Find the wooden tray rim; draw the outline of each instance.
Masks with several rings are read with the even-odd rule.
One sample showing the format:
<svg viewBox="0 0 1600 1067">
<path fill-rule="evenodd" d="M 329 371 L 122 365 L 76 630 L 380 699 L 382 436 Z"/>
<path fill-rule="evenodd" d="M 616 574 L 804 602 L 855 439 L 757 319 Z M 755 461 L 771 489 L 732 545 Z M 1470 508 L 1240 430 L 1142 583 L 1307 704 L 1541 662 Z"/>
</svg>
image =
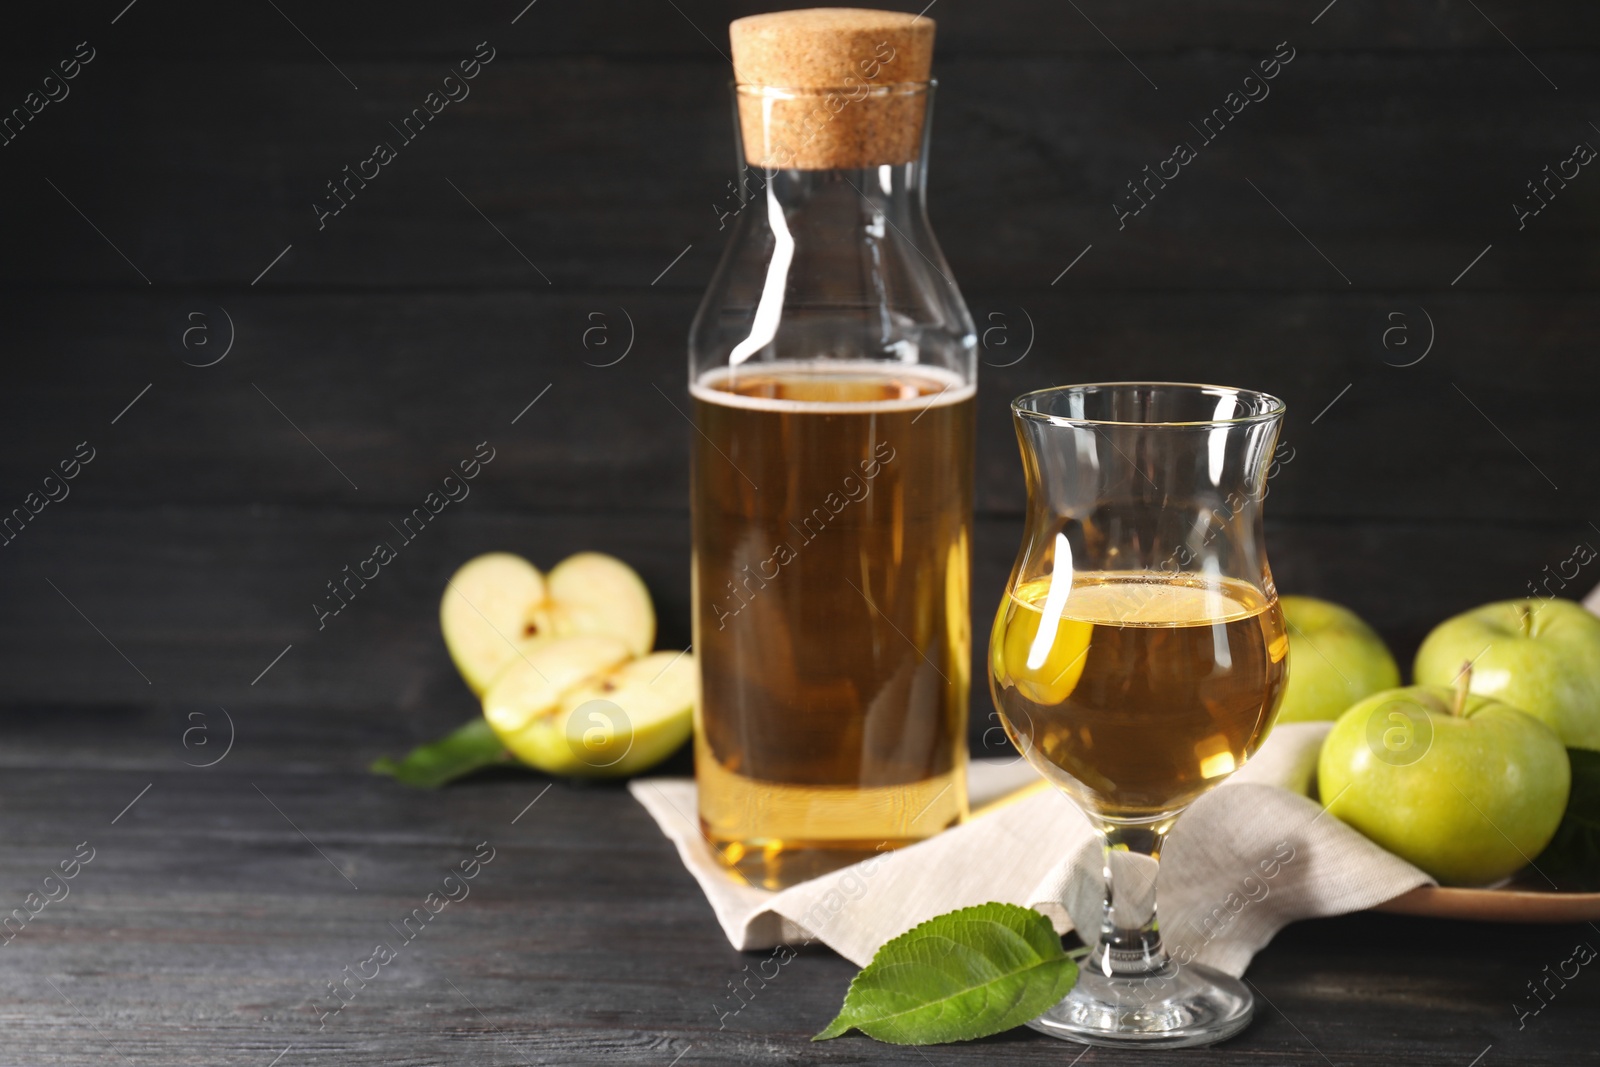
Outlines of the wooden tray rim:
<svg viewBox="0 0 1600 1067">
<path fill-rule="evenodd" d="M 1475 921 L 1517 923 L 1567 923 L 1600 921 L 1600 893 L 1543 891 L 1506 888 L 1462 888 L 1424 885 L 1376 906 L 1372 910 L 1396 914 Z"/>
</svg>

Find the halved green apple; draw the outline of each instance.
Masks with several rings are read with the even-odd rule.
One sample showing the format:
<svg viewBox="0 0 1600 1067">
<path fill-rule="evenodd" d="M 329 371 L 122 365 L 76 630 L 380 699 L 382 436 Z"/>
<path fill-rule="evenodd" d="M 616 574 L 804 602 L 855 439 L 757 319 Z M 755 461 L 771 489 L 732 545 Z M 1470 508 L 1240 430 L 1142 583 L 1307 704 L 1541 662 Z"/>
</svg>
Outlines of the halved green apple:
<svg viewBox="0 0 1600 1067">
<path fill-rule="evenodd" d="M 647 588 L 635 572 L 619 559 L 590 551 L 569 557 L 544 576 L 530 562 L 512 553 L 498 552 L 479 556 L 462 565 L 449 581 L 441 605 L 441 628 L 452 659 L 473 693 L 483 695 L 506 666 L 557 638 L 587 634 L 611 636 L 623 642 L 633 656 L 647 652 L 654 640 L 655 616 Z"/>
<path fill-rule="evenodd" d="M 503 744 L 522 761 L 548 773 L 570 776 L 619 777 L 637 773 L 667 758 L 690 736 L 699 677 L 691 653 L 661 652 L 596 672 L 551 701 L 550 690 L 563 679 L 552 676 L 546 684 L 531 684 L 526 677 L 531 673 L 513 664 L 485 699 L 485 715 Z M 584 638 L 570 638 L 550 643 L 539 652 L 556 652 L 567 665 L 588 654 L 590 665 L 600 660 L 597 652 L 565 647 Z"/>
</svg>

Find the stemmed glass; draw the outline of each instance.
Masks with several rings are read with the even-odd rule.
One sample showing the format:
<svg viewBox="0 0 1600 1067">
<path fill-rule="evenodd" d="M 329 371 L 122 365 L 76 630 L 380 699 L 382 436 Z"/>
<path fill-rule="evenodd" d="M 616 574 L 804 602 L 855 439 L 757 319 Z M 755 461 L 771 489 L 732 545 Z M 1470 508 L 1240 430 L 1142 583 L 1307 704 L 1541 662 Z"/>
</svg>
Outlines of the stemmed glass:
<svg viewBox="0 0 1600 1067">
<path fill-rule="evenodd" d="M 1285 405 L 1273 396 L 1224 387 L 1165 383 L 1109 383 L 1055 388 L 1026 394 L 1011 405 L 1028 485 L 1027 530 L 990 638 L 990 688 L 1009 735 L 1031 764 L 1084 810 L 1104 844 L 1105 903 L 1100 931 L 1080 931 L 1093 945 L 1071 994 L 1030 1026 L 1056 1036 L 1097 1045 L 1197 1046 L 1227 1038 L 1249 1022 L 1254 1000 L 1245 984 L 1212 968 L 1175 962 L 1162 946 L 1152 887 L 1163 842 L 1182 810 L 1245 763 L 1268 734 L 1287 678 L 1287 638 L 1265 552 L 1261 516 L 1270 464 Z"/>
</svg>

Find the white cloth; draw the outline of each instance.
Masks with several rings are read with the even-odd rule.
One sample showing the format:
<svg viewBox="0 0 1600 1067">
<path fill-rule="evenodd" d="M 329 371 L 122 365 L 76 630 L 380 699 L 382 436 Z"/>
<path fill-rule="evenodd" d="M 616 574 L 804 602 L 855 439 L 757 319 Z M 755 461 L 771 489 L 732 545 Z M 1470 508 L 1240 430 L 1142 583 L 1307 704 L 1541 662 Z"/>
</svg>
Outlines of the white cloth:
<svg viewBox="0 0 1600 1067">
<path fill-rule="evenodd" d="M 1060 932 L 1075 928 L 1092 941 L 1100 926 L 1102 855 L 1088 822 L 1072 803 L 1053 789 L 1038 791 L 922 842 L 774 893 L 739 882 L 722 867 L 699 830 L 695 785 L 691 779 L 638 779 L 629 787 L 671 841 L 705 893 L 733 947 L 749 950 L 816 939 L 863 967 L 882 944 L 926 919 L 963 907 L 995 900 L 1031 906 L 1050 916 Z M 1281 724 L 1243 770 L 1196 802 L 1178 821 L 1164 852 L 1159 874 L 1161 931 L 1169 951 L 1237 975 L 1285 924 L 1299 919 L 1361 911 L 1433 881 L 1427 875 L 1329 816 L 1306 794 L 1328 723 Z M 1040 779 L 1021 759 L 973 762 L 968 777 L 974 807 Z"/>
</svg>

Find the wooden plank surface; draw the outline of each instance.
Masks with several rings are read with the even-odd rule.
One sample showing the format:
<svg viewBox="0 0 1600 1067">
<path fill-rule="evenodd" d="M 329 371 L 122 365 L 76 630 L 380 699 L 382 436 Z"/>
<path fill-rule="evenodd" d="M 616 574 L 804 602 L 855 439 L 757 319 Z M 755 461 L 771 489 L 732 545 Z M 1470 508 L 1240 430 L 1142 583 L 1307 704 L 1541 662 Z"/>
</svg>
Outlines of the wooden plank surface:
<svg viewBox="0 0 1600 1067">
<path fill-rule="evenodd" d="M 527 292 L 166 296 L 31 294 L 0 301 L 19 351 L 9 391 L 0 394 L 0 479 L 19 497 L 86 438 L 101 454 L 76 481 L 62 512 L 84 504 L 384 508 L 395 521 L 484 440 L 497 450 L 468 507 L 510 512 L 685 510 L 688 496 L 685 336 L 696 300 L 659 292 Z M 985 333 L 980 380 L 977 499 L 980 514 L 1021 514 L 1024 494 L 1008 403 L 1022 391 L 1071 381 L 1223 379 L 1273 391 L 1290 405 L 1268 515 L 1284 519 L 1539 521 L 1577 537 L 1596 536 L 1590 489 L 1600 482 L 1600 451 L 1574 446 L 1572 428 L 1591 417 L 1593 350 L 1600 342 L 1592 292 L 1480 295 L 1030 294 L 978 288 L 969 297 Z M 220 357 L 232 326 L 233 351 L 213 367 L 186 366 Z M 149 384 L 150 389 L 114 426 L 110 423 Z"/>
<path fill-rule="evenodd" d="M 0 56 L 30 58 L 56 38 L 95 32 L 142 55 L 216 59 L 222 54 L 253 60 L 319 60 L 289 21 L 302 26 L 336 62 L 444 56 L 457 41 L 471 45 L 487 34 L 500 34 L 508 51 L 521 56 L 576 54 L 701 58 L 726 45 L 726 23 L 773 7 L 753 0 L 675 0 L 675 5 L 619 2 L 530 7 L 527 0 L 493 0 L 442 17 L 437 7 L 415 2 L 311 8 L 280 4 L 284 15 L 251 9 L 223 18 L 200 0 L 177 0 L 110 22 L 128 3 L 111 0 L 75 9 L 31 8 L 15 13 Z M 1507 36 L 1525 50 L 1570 50 L 1600 46 L 1600 16 L 1583 4 L 1479 5 L 1444 3 L 1413 7 L 1317 3 L 1287 5 L 1267 0 L 1231 0 L 1198 5 L 1180 0 L 1150 0 L 1136 9 L 1110 0 L 1086 0 L 1065 11 L 1050 0 L 1011 0 L 991 5 L 885 0 L 878 7 L 925 13 L 938 22 L 940 56 L 1043 54 L 1100 55 L 1272 46 L 1290 29 L 1313 35 L 1323 49 L 1512 51 Z"/>
<path fill-rule="evenodd" d="M 437 603 L 447 577 L 460 562 L 482 551 L 515 550 L 546 566 L 582 548 L 609 551 L 635 564 L 651 588 L 660 616 L 659 647 L 684 648 L 690 642 L 688 520 L 677 514 L 513 516 L 475 511 L 471 496 L 459 514 L 443 513 L 337 615 L 321 619 L 313 607 L 345 564 L 369 556 L 374 538 L 398 542 L 385 512 L 320 512 L 273 508 L 81 508 L 41 516 L 34 541 L 12 543 L 0 576 L 0 672 L 8 705 L 59 705 L 65 715 L 141 706 L 250 709 L 271 702 L 339 709 L 382 706 L 406 723 L 412 740 L 421 740 L 469 718 L 476 706 L 455 675 L 438 636 Z M 1270 557 L 1282 591 L 1338 598 L 1374 622 L 1406 664 L 1428 629 L 1449 615 L 1519 588 L 1571 554 L 1568 532 L 1538 525 L 1447 521 L 1409 524 L 1312 521 L 1268 524 Z M 990 518 L 975 525 L 972 632 L 987 633 L 1021 538 L 1020 519 Z M 972 717 L 974 743 L 993 722 L 986 691 L 976 686 Z M 973 678 L 982 678 L 984 642 L 976 643 Z M 840 612 L 867 610 L 841 595 Z"/>
<path fill-rule="evenodd" d="M 390 1064 L 1121 1063 L 1132 1057 L 1015 1032 L 968 1048 L 897 1049 L 853 1038 L 813 1046 L 853 968 L 809 948 L 736 1017 L 714 1007 L 755 956 L 732 952 L 670 847 L 624 791 L 507 772 L 427 795 L 367 775 L 364 768 L 475 713 L 440 646 L 434 612 L 444 577 L 472 553 L 508 547 L 543 563 L 599 547 L 638 565 L 658 602 L 664 648 L 689 643 L 683 338 L 724 239 L 715 208 L 732 173 L 724 25 L 758 3 L 623 0 L 304 6 L 100 0 L 9 11 L 0 42 L 0 114 L 85 41 L 97 56 L 0 154 L 8 237 L 1 245 L 0 507 L 13 508 L 84 441 L 96 457 L 0 553 L 0 900 L 16 908 L 84 841 L 96 851 L 61 897 L 0 948 L 0 1064 Z M 1005 405 L 1016 392 L 1076 379 L 1199 378 L 1267 388 L 1289 399 L 1288 461 L 1271 484 L 1269 551 L 1282 590 L 1338 598 L 1374 621 L 1405 663 L 1434 622 L 1479 602 L 1516 595 L 1600 532 L 1593 422 L 1600 181 L 1587 167 L 1520 228 L 1511 204 L 1581 139 L 1600 145 L 1600 9 L 1590 4 L 1143 3 L 941 0 L 930 208 L 937 233 L 983 333 L 973 632 L 984 634 L 1019 540 L 1022 487 Z M 1251 1030 L 1218 1050 L 1140 1055 L 1145 1064 L 1566 1064 L 1600 1045 L 1600 983 L 1582 975 L 1521 1026 L 1513 1005 L 1595 929 L 1486 927 L 1364 914 L 1286 929 L 1251 965 L 1262 1008 Z M 321 230 L 311 202 L 483 40 L 497 51 L 472 88 Z M 483 440 L 498 450 L 483 474 L 340 614 L 319 624 L 311 604 Z M 1155 201 L 1119 229 L 1113 201 L 1284 40 L 1297 57 Z M 496 859 L 321 1030 L 313 1005 L 483 840 Z M 970 736 L 980 755 L 999 741 L 979 685 Z"/>
<path fill-rule="evenodd" d="M 976 1057 L 1054 1065 L 1081 1052 L 1021 1031 L 968 1048 L 898 1049 L 852 1038 L 813 1047 L 805 1041 L 835 1009 L 853 968 L 822 950 L 806 950 L 736 1015 L 724 1017 L 727 984 L 761 956 L 729 950 L 694 884 L 637 804 L 621 790 L 500 776 L 428 795 L 360 777 L 359 749 L 397 733 L 379 708 L 329 712 L 298 706 L 241 722 L 236 751 L 209 771 L 176 766 L 167 748 L 184 720 L 131 713 L 95 723 L 103 744 L 123 747 L 115 766 L 9 767 L 0 791 L 0 829 L 9 845 L 0 894 L 20 902 L 47 869 L 87 840 L 96 851 L 63 900 L 50 905 L 7 945 L 0 988 L 9 1028 L 4 1063 L 265 1064 L 287 1048 L 283 1063 L 671 1064 L 832 1063 L 965 1063 Z M 1487 927 L 1369 915 L 1304 924 L 1284 932 L 1249 972 L 1263 1000 L 1257 1022 L 1240 1039 L 1213 1051 L 1142 1054 L 1143 1063 L 1465 1064 L 1491 1044 L 1500 1063 L 1560 1064 L 1600 1037 L 1593 996 L 1575 983 L 1519 1031 L 1511 1005 L 1546 964 L 1566 958 L 1587 929 Z M 313 1005 L 331 1003 L 325 984 L 397 937 L 392 928 L 484 840 L 496 851 L 469 887 L 320 1029 Z M 70 745 L 81 724 L 37 724 L 36 741 Z M 1094 1050 L 1079 1063 L 1121 1063 L 1127 1056 Z M 148 785 L 136 806 L 110 823 Z"/>
<path fill-rule="evenodd" d="M 108 47 L 60 104 L 48 106 L 10 146 L 0 188 L 20 212 L 16 236 L 0 249 L 0 279 L 36 285 L 246 287 L 287 245 L 294 247 L 259 284 L 271 287 L 468 286 L 647 288 L 688 245 L 692 248 L 658 284 L 699 295 L 725 238 L 717 219 L 733 169 L 726 66 L 717 56 L 650 64 L 600 58 L 498 58 L 410 142 L 393 127 L 454 69 L 454 60 L 350 65 L 362 91 L 352 92 L 332 69 L 299 63 L 227 64 L 121 58 Z M 1445 290 L 1488 243 L 1498 246 L 1459 283 L 1470 291 L 1593 288 L 1599 180 L 1582 168 L 1541 214 L 1520 227 L 1512 201 L 1537 202 L 1524 186 L 1597 135 L 1583 115 L 1600 112 L 1600 88 L 1577 76 L 1556 93 L 1515 56 L 1477 50 L 1393 55 L 1305 51 L 1209 143 L 1196 128 L 1272 49 L 1188 52 L 1143 59 L 1161 91 L 1152 90 L 1119 56 L 976 58 L 943 64 L 931 150 L 930 213 L 957 278 L 1011 290 L 1047 288 L 1087 244 L 1096 248 L 1061 284 L 1070 290 Z M 1138 206 L 1128 190 L 1185 141 L 1199 154 L 1139 215 L 1119 223 L 1113 202 Z M 370 182 L 329 192 L 383 141 L 397 154 Z M 312 205 L 349 199 L 337 215 L 320 220 Z M 117 160 L 114 188 L 96 177 L 108 158 Z M 25 94 L 24 66 L 9 80 Z"/>
</svg>

